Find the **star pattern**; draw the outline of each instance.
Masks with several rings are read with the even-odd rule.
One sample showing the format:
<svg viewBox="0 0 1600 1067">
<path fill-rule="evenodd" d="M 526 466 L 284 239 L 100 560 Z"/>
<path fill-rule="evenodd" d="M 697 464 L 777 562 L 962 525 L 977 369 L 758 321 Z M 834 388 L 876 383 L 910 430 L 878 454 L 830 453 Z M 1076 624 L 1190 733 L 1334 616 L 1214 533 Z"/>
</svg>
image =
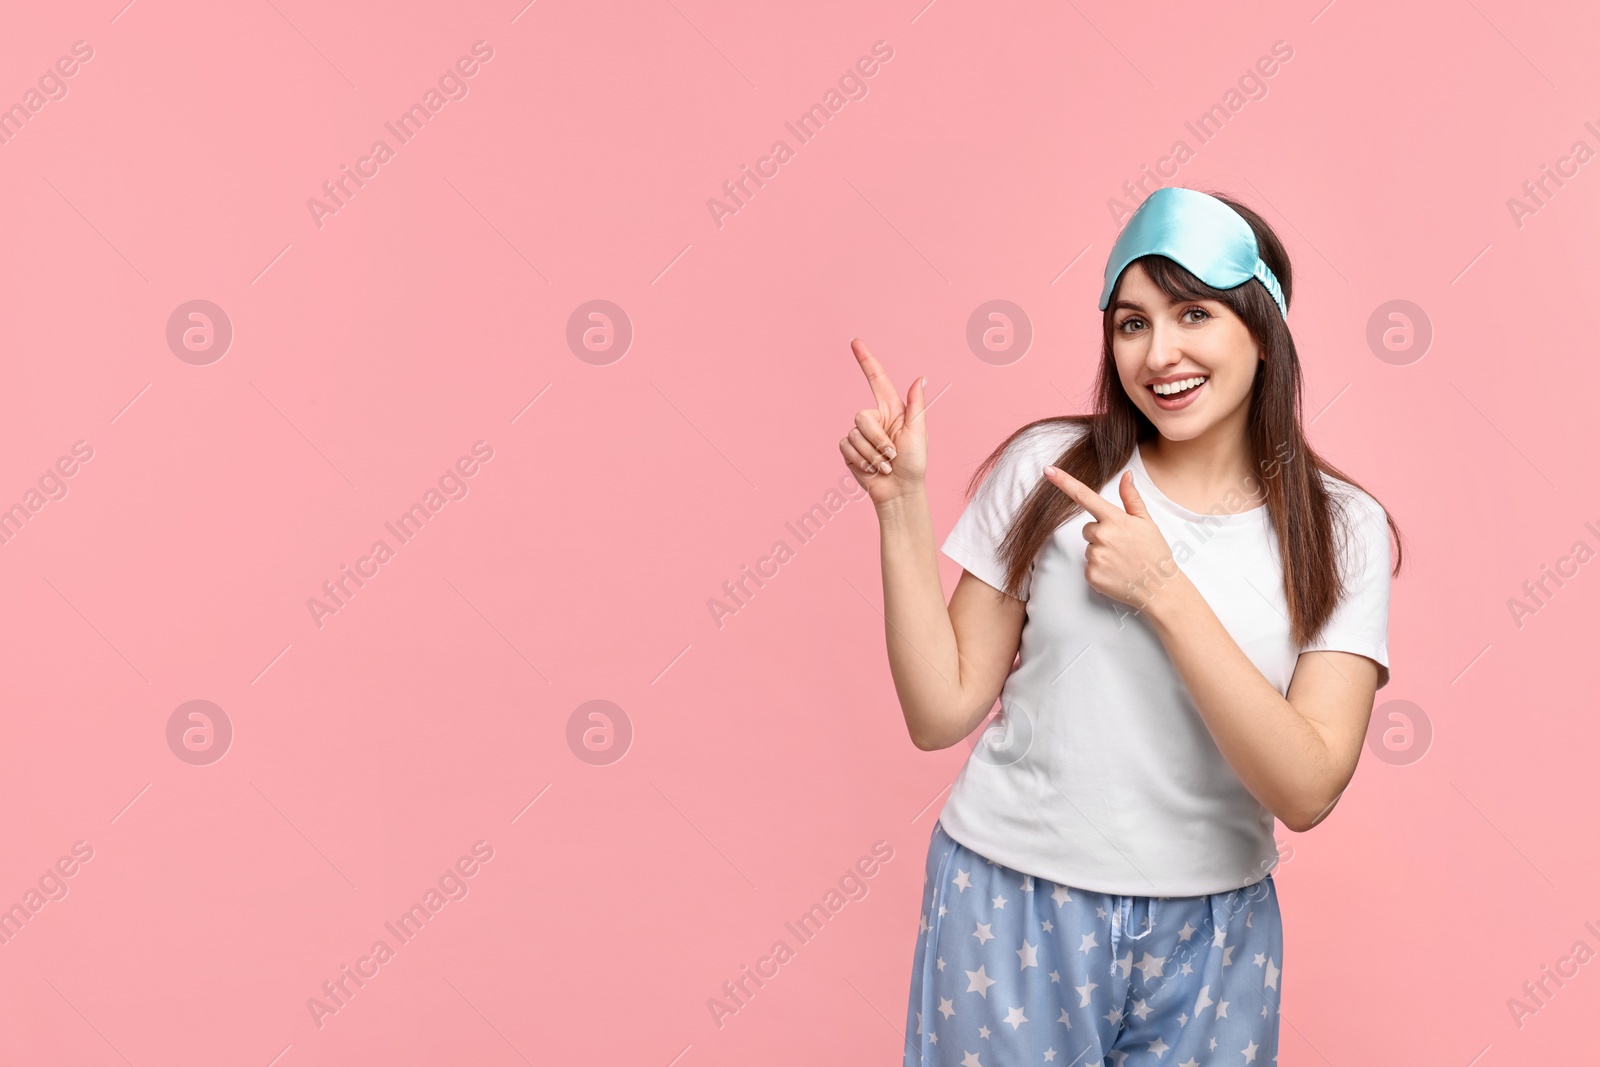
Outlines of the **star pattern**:
<svg viewBox="0 0 1600 1067">
<path fill-rule="evenodd" d="M 956 854 L 930 858 L 918 923 L 906 1067 L 1009 1067 L 1013 1064 L 1092 1065 L 1102 1062 L 1120 1067 L 1200 1067 L 1201 1062 L 1265 1067 L 1276 1062 L 1282 932 L 1271 894 L 1248 911 L 1229 892 L 1207 897 L 1129 897 L 1091 891 L 1024 875 L 944 839 Z M 1105 1034 L 1115 1035 L 1112 1047 L 1100 1047 Z"/>
<path fill-rule="evenodd" d="M 986 999 L 988 988 L 997 983 L 986 975 L 984 966 L 980 966 L 977 971 L 967 971 L 966 973 L 970 981 L 967 992 L 977 992 Z"/>
<path fill-rule="evenodd" d="M 1144 976 L 1146 983 L 1150 981 L 1153 972 L 1156 977 L 1160 977 L 1165 961 L 1165 957 L 1154 957 L 1147 950 L 1137 967 Z"/>
</svg>

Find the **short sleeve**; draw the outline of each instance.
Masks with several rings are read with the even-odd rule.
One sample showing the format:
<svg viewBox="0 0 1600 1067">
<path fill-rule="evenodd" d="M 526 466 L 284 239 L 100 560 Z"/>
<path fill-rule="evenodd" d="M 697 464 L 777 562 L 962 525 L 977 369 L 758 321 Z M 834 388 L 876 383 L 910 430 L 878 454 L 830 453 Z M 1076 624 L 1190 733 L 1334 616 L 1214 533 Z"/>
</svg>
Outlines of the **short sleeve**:
<svg viewBox="0 0 1600 1067">
<path fill-rule="evenodd" d="M 945 539 L 940 551 L 990 586 L 1004 592 L 1006 567 L 999 550 L 1014 516 L 1043 477 L 1042 467 L 1060 457 L 1078 432 L 1074 424 L 1054 424 L 1024 433 L 1011 443 L 995 463 Z M 1018 599 L 1026 601 L 1030 594 L 1032 575 L 1031 568 L 1022 581 Z"/>
<path fill-rule="evenodd" d="M 1387 643 L 1391 574 L 1390 540 L 1386 514 L 1382 507 L 1367 494 L 1352 490 L 1345 504 L 1345 522 L 1340 526 L 1345 536 L 1341 556 L 1345 569 L 1346 591 L 1322 631 L 1303 651 L 1322 650 L 1346 651 L 1368 657 L 1380 664 L 1378 689 L 1389 682 L 1389 660 Z"/>
</svg>

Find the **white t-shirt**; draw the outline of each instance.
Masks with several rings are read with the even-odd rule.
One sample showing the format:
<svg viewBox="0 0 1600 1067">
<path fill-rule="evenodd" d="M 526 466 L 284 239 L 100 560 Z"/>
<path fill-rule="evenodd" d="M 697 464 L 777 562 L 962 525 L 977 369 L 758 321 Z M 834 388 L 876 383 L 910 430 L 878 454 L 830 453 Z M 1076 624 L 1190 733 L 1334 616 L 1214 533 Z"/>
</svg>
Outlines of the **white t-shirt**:
<svg viewBox="0 0 1600 1067">
<path fill-rule="evenodd" d="M 950 837 L 997 863 L 1067 886 L 1130 896 L 1196 896 L 1242 888 L 1263 879 L 1277 864 L 1273 814 L 1248 791 L 1221 754 L 1146 615 L 1093 589 L 1086 580 L 1083 526 L 1093 518 L 1080 510 L 1039 550 L 1020 592 L 1027 605 L 1018 663 L 1002 687 L 1002 715 L 980 735 L 939 816 Z M 1279 555 L 1265 505 L 1238 514 L 1199 514 L 1170 501 L 1153 484 L 1136 447 L 1125 467 L 1178 563 L 1249 659 L 1285 695 L 1300 652 L 1315 649 L 1343 650 L 1370 657 L 1380 665 L 1379 688 L 1388 682 L 1387 622 L 1391 557 L 1385 513 L 1372 497 L 1326 474 L 1323 484 L 1347 497 L 1349 533 L 1343 542 L 1350 587 L 1319 637 L 1303 649 L 1292 646 Z M 996 590 L 1005 583 L 997 548 L 1022 501 L 1081 430 L 1071 423 L 1039 427 L 1017 438 L 998 461 L 941 546 L 945 554 Z M 1120 469 L 1099 493 L 1121 508 Z"/>
</svg>

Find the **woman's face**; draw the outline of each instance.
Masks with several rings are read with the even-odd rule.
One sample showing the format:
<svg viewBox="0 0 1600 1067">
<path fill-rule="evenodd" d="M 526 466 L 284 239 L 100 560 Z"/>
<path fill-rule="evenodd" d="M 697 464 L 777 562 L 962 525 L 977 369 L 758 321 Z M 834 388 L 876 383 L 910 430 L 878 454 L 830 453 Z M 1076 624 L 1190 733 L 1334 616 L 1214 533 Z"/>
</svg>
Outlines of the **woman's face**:
<svg viewBox="0 0 1600 1067">
<path fill-rule="evenodd" d="M 1151 280 L 1141 264 L 1135 263 L 1124 272 L 1113 308 L 1112 350 L 1121 382 L 1127 394 L 1168 440 L 1195 439 L 1220 424 L 1234 423 L 1242 433 L 1260 350 L 1243 321 L 1226 305 L 1214 300 L 1184 300 L 1173 302 Z M 1156 393 L 1154 385 L 1167 392 L 1184 384 L 1191 388 L 1169 396 Z"/>
</svg>

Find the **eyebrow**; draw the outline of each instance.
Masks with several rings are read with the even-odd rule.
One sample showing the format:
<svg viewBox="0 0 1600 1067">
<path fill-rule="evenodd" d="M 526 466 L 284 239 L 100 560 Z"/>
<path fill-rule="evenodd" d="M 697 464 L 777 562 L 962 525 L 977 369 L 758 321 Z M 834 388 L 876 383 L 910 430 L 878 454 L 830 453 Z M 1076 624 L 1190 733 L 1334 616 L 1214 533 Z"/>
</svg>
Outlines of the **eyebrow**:
<svg viewBox="0 0 1600 1067">
<path fill-rule="evenodd" d="M 1125 298 L 1119 298 L 1111 308 L 1113 312 L 1124 309 L 1145 312 L 1149 311 L 1142 304 Z M 1181 300 L 1169 300 L 1166 306 L 1170 308 L 1184 303 L 1206 303 L 1205 298 L 1186 299 Z"/>
</svg>

